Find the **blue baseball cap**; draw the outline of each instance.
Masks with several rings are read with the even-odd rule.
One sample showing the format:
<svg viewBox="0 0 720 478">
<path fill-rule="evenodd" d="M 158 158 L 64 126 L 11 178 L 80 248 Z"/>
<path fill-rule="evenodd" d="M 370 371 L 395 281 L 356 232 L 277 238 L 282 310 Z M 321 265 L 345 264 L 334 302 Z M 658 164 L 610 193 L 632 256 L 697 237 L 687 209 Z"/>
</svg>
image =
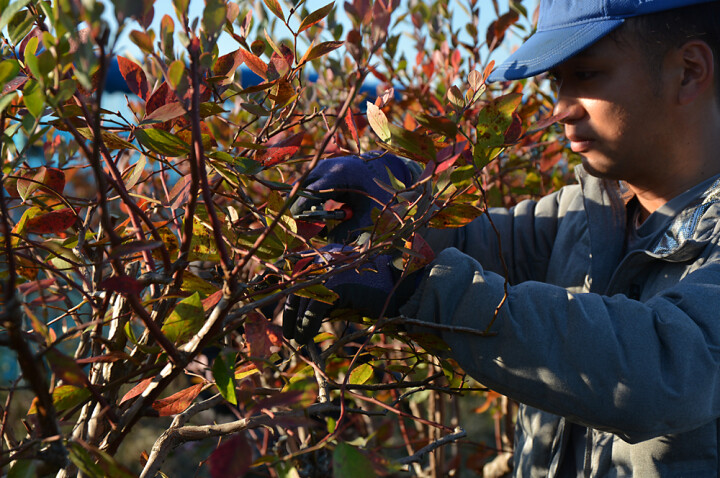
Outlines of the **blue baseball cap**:
<svg viewBox="0 0 720 478">
<path fill-rule="evenodd" d="M 537 31 L 504 62 L 495 69 L 488 78 L 489 82 L 526 78 L 550 70 L 590 46 L 621 25 L 627 18 L 718 0 L 540 0 L 539 15 Z"/>
</svg>

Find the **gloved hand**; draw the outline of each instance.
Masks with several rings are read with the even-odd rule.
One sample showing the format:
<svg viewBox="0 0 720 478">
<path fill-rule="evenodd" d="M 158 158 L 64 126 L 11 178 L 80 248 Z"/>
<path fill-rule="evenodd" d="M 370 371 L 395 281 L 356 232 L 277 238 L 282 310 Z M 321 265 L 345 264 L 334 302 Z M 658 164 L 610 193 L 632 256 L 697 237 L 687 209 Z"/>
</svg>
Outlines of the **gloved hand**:
<svg viewBox="0 0 720 478">
<path fill-rule="evenodd" d="M 330 277 L 324 285 L 339 295 L 335 303 L 330 304 L 294 295 L 287 297 L 283 313 L 283 335 L 289 339 L 294 339 L 301 344 L 308 344 L 318 332 L 322 321 L 332 309 L 339 308 L 353 309 L 369 317 L 379 317 L 396 283 L 401 277 L 401 271 L 393 266 L 391 255 L 379 255 L 359 266 L 359 270 L 351 269 L 340 272 Z M 413 291 L 414 277 L 405 277 L 392 296 L 383 315 L 391 317 L 399 314 L 398 310 L 409 298 Z M 321 249 L 324 258 L 336 266 L 353 262 L 360 255 L 350 247 L 333 244 Z M 317 264 L 324 263 L 323 259 L 317 257 L 313 263 Z M 347 254 L 343 259 L 342 253 Z"/>
<path fill-rule="evenodd" d="M 348 205 L 352 212 L 352 217 L 334 227 L 328 234 L 329 242 L 347 243 L 357 238 L 364 228 L 372 225 L 371 212 L 373 208 L 380 208 L 392 198 L 392 194 L 382 188 L 375 182 L 376 178 L 386 184 L 391 184 L 386 167 L 392 172 L 393 176 L 407 186 L 411 186 L 419 175 L 421 170 L 414 171 L 413 164 L 389 153 L 373 152 L 360 155 L 347 156 L 324 159 L 312 170 L 302 186 L 318 199 L 299 197 L 290 208 L 291 214 L 296 215 L 310 210 L 314 206 L 321 210 L 323 204 L 330 199 Z"/>
</svg>

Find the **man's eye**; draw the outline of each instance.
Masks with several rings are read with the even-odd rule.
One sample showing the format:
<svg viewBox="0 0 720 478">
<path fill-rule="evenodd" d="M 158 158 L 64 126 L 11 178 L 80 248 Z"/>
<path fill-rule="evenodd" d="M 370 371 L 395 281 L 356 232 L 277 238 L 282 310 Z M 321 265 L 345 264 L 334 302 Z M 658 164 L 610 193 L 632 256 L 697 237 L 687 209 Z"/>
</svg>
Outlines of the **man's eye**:
<svg viewBox="0 0 720 478">
<path fill-rule="evenodd" d="M 589 80 L 593 78 L 597 75 L 597 71 L 575 71 L 574 75 L 576 79 L 581 81 L 585 81 Z"/>
</svg>

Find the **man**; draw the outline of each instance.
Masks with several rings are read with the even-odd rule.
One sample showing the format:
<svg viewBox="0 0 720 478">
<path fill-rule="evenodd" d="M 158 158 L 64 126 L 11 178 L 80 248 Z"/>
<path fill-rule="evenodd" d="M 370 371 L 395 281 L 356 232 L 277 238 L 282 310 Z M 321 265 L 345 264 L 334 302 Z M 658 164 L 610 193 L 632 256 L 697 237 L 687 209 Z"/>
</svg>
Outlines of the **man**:
<svg viewBox="0 0 720 478">
<path fill-rule="evenodd" d="M 572 149 L 584 157 L 576 184 L 535 202 L 525 201 L 511 210 L 491 210 L 509 273 L 511 287 L 487 338 L 438 331 L 460 365 L 481 383 L 522 403 L 516 425 L 515 475 L 522 477 L 720 476 L 720 196 L 720 1 L 662 0 L 541 0 L 538 32 L 491 75 L 491 81 L 517 79 L 549 71 L 557 83 L 558 107 Z M 424 271 L 417 290 L 399 310 L 403 315 L 427 322 L 486 329 L 504 296 L 503 267 L 495 234 L 484 217 L 459 230 L 430 230 L 424 235 L 438 255 Z M 288 337 L 308 322 L 305 315 L 314 305 L 289 302 L 284 325 Z M 365 272 L 329 285 L 341 291 L 341 305 L 362 307 L 345 286 L 353 281 L 371 284 L 372 273 Z M 377 295 L 382 297 L 388 274 L 379 263 Z M 324 181 L 342 176 L 341 168 Z"/>
</svg>

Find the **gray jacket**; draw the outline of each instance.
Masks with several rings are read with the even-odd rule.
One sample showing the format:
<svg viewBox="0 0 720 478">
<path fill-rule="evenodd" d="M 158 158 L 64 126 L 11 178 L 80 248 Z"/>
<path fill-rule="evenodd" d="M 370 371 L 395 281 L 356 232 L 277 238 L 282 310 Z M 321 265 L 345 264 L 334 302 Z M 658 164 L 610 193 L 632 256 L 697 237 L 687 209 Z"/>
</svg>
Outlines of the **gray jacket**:
<svg viewBox="0 0 720 478">
<path fill-rule="evenodd" d="M 667 226 L 653 241 L 649 250 L 624 251 L 626 222 L 625 208 L 617 184 L 591 177 L 579 170 L 580 185 L 568 186 L 536 202 L 526 200 L 510 210 L 493 210 L 491 216 L 497 235 L 485 215 L 462 229 L 429 231 L 425 236 L 438 253 L 413 297 L 401 310 L 404 315 L 429 322 L 485 329 L 504 295 L 503 258 L 508 270 L 508 297 L 493 325 L 494 335 L 486 337 L 441 332 L 453 356 L 466 372 L 485 385 L 522 403 L 516 426 L 515 475 L 522 477 L 559 476 L 565 454 L 574 452 L 567 444 L 571 423 L 582 425 L 587 441 L 581 465 L 588 477 L 651 476 L 720 477 L 720 229 L 720 179 L 679 213 L 667 218 Z"/>
</svg>

